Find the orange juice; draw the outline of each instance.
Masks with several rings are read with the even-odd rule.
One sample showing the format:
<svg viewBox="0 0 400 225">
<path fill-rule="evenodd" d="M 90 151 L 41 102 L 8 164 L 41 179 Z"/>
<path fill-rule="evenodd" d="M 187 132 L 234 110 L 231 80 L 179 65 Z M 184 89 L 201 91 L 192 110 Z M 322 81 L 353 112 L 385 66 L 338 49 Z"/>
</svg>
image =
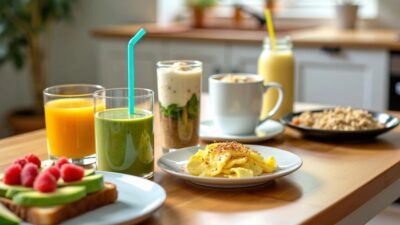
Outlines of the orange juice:
<svg viewBox="0 0 400 225">
<path fill-rule="evenodd" d="M 273 118 L 275 119 L 279 119 L 286 114 L 293 111 L 294 97 L 294 57 L 291 48 L 290 42 L 287 43 L 288 40 L 282 39 L 278 39 L 277 44 L 277 50 L 272 50 L 268 49 L 269 45 L 267 43 L 264 50 L 261 54 L 258 60 L 258 74 L 263 76 L 264 80 L 264 83 L 275 82 L 281 84 L 284 90 L 284 98 L 282 104 L 280 108 Z M 263 107 L 262 111 L 261 118 L 265 118 L 267 116 L 268 112 L 272 110 L 278 98 L 278 94 L 277 90 L 273 89 L 268 91 L 264 94 L 263 101 Z"/>
<path fill-rule="evenodd" d="M 64 156 L 68 158 L 76 159 L 95 154 L 94 123 L 94 109 L 92 98 L 71 98 L 67 99 L 61 99 L 50 101 L 45 104 L 45 116 L 46 128 L 49 152 L 51 156 L 59 157 Z"/>
</svg>

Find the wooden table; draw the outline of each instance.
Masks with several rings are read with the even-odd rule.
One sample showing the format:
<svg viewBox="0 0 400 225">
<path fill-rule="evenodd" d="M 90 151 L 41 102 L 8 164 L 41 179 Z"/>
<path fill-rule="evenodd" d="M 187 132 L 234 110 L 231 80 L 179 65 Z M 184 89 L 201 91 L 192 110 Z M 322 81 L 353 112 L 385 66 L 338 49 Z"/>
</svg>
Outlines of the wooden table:
<svg viewBox="0 0 400 225">
<path fill-rule="evenodd" d="M 221 190 L 202 188 L 165 174 L 157 168 L 154 180 L 165 188 L 168 196 L 165 205 L 148 220 L 143 223 L 148 224 L 160 224 L 171 225 L 190 224 L 195 225 L 199 224 L 218 225 L 249 224 L 253 225 L 264 224 L 363 224 L 400 196 L 400 127 L 369 143 L 348 144 L 344 143 L 321 143 L 303 139 L 295 132 L 287 129 L 285 133 L 273 140 L 267 141 L 259 144 L 277 147 L 300 155 L 304 163 L 298 171 L 284 178 L 278 179 L 272 185 L 238 190 Z M 44 130 L 34 132 L 0 140 L 0 169 L 4 169 L 12 160 L 30 152 L 36 153 L 43 159 L 47 157 L 46 150 L 46 138 Z M 156 159 L 161 156 L 158 121 L 155 126 L 156 140 Z"/>
</svg>

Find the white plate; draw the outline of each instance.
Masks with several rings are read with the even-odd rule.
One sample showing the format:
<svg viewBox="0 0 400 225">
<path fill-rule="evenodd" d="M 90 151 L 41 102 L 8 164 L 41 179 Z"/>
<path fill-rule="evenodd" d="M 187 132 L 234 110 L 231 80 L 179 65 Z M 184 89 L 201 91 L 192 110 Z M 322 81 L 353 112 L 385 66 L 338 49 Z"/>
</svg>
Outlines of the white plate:
<svg viewBox="0 0 400 225">
<path fill-rule="evenodd" d="M 109 225 L 130 222 L 129 224 L 139 223 L 140 222 L 147 218 L 163 204 L 166 198 L 166 194 L 163 188 L 159 185 L 151 181 L 142 178 L 123 174 L 99 171 L 95 172 L 104 175 L 104 180 L 116 184 L 118 193 L 118 200 L 113 204 L 102 207 L 61 223 L 61 225 Z M 27 223 L 23 223 L 23 225 L 28 225 Z"/>
<path fill-rule="evenodd" d="M 260 176 L 248 178 L 238 178 L 234 179 L 230 178 L 201 177 L 197 176 L 193 176 L 187 173 L 186 166 L 190 157 L 198 151 L 198 149 L 204 149 L 204 146 L 197 146 L 180 149 L 163 155 L 157 162 L 160 168 L 167 173 L 199 185 L 222 188 L 236 188 L 253 186 L 263 184 L 276 178 L 281 177 L 293 172 L 301 167 L 302 161 L 300 157 L 290 152 L 270 147 L 255 145 L 246 145 L 254 150 L 259 152 L 264 158 L 271 156 L 275 156 L 278 166 L 277 171 L 273 173 L 260 175 Z"/>
<path fill-rule="evenodd" d="M 250 143 L 264 141 L 272 138 L 280 134 L 284 131 L 284 126 L 279 122 L 273 120 L 269 120 L 265 122 L 257 127 L 254 134 L 244 135 L 231 135 L 222 133 L 218 127 L 214 124 L 212 120 L 205 120 L 200 123 L 200 138 L 206 141 L 233 141 L 233 140 L 244 143 Z"/>
</svg>

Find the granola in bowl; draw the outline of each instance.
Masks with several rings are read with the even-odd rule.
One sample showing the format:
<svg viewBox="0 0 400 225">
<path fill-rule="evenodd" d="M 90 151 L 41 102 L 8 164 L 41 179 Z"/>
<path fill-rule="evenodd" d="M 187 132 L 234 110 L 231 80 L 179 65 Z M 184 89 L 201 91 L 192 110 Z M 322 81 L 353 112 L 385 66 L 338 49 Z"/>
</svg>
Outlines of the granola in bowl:
<svg viewBox="0 0 400 225">
<path fill-rule="evenodd" d="M 333 130 L 342 131 L 353 131 L 368 130 L 384 128 L 384 125 L 375 120 L 369 112 L 365 110 L 359 109 L 353 109 L 350 107 L 338 107 L 331 109 L 327 109 L 320 112 L 314 112 L 306 111 L 297 116 L 292 119 L 292 123 L 297 126 L 301 126 L 308 127 L 316 129 Z"/>
</svg>

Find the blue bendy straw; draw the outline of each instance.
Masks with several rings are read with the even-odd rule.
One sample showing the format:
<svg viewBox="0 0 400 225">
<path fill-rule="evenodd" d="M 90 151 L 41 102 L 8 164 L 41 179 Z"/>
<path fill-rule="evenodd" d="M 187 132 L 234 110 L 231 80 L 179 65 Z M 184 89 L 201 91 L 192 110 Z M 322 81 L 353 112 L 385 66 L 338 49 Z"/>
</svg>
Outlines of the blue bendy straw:
<svg viewBox="0 0 400 225">
<path fill-rule="evenodd" d="M 135 80 L 134 73 L 134 48 L 136 44 L 146 33 L 146 32 L 142 27 L 130 40 L 128 44 L 128 110 L 130 115 L 134 115 L 134 107 L 135 103 L 134 96 L 134 85 L 135 87 L 134 80 Z"/>
</svg>

